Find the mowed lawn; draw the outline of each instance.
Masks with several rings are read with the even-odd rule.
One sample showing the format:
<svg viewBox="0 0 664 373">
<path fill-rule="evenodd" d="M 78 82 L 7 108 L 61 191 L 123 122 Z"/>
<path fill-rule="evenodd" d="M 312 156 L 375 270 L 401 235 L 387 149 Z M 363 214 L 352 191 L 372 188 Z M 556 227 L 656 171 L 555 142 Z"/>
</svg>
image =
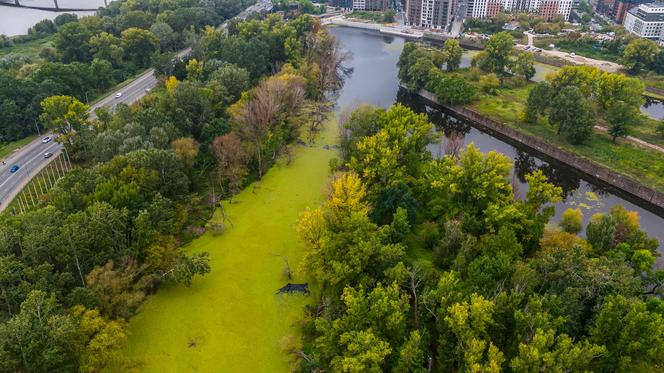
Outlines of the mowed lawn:
<svg viewBox="0 0 664 373">
<path fill-rule="evenodd" d="M 311 299 L 301 295 L 276 295 L 277 290 L 288 282 L 282 276 L 285 261 L 279 255 L 288 256 L 292 270 L 297 270 L 303 247 L 296 234 L 294 227 L 300 212 L 307 207 L 317 207 L 323 199 L 323 192 L 328 179 L 328 161 L 337 155 L 335 150 L 324 150 L 323 145 L 336 143 L 336 126 L 330 122 L 315 147 L 296 146 L 291 165 L 277 165 L 270 170 L 261 182 L 252 185 L 235 197 L 232 204 L 223 203 L 233 225 L 222 235 L 215 237 L 208 233 L 193 242 L 186 248 L 188 252 L 209 251 L 212 270 L 206 277 L 196 279 L 190 288 L 172 286 L 160 289 L 156 295 L 150 297 L 130 323 L 130 338 L 123 351 L 125 356 L 141 361 L 140 372 L 282 372 L 289 370 L 286 358 L 280 347 L 281 338 L 286 335 L 299 336 L 293 321 L 302 315 L 303 306 Z M 297 272 L 291 282 L 297 283 L 307 281 Z"/>
</svg>

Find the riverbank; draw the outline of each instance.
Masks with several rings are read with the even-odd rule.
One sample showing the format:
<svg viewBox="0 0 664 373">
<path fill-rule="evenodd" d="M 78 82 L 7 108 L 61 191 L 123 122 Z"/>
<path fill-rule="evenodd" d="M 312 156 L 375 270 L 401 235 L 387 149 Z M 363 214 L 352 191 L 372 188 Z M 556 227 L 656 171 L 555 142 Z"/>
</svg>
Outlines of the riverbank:
<svg viewBox="0 0 664 373">
<path fill-rule="evenodd" d="M 634 176 L 614 171 L 616 167 L 612 167 L 597 159 L 591 159 L 577 149 L 571 149 L 571 145 L 563 147 L 559 144 L 553 145 L 550 137 L 534 136 L 531 131 L 524 131 L 524 127 L 496 121 L 482 114 L 481 106 L 477 107 L 443 105 L 439 104 L 434 94 L 425 90 L 420 90 L 419 95 L 432 104 L 438 105 L 453 113 L 457 116 L 469 121 L 483 128 L 503 135 L 545 156 L 572 167 L 591 178 L 596 179 L 651 205 L 660 211 L 664 211 L 664 179 L 652 188 L 634 180 Z"/>
<path fill-rule="evenodd" d="M 328 163 L 337 153 L 333 150 L 326 150 L 323 145 L 336 143 L 336 121 L 330 119 L 315 146 L 296 146 L 291 164 L 279 164 L 272 168 L 261 181 L 251 185 L 233 199 L 233 203 L 224 202 L 228 228 L 226 232 L 216 237 L 208 233 L 193 241 L 186 249 L 189 253 L 209 251 L 211 261 L 212 273 L 196 281 L 189 290 L 181 286 L 165 288 L 149 298 L 130 322 L 130 338 L 124 349 L 124 355 L 141 362 L 141 372 L 188 371 L 275 372 L 288 371 L 287 355 L 279 348 L 282 337 L 289 335 L 299 337 L 299 330 L 294 324 L 302 314 L 302 308 L 309 302 L 309 298 L 301 295 L 276 295 L 277 290 L 288 282 L 306 282 L 296 271 L 303 250 L 293 227 L 300 213 L 305 208 L 318 206 L 323 200 L 323 191 L 328 179 Z M 291 281 L 284 277 L 285 258 L 295 273 Z"/>
<path fill-rule="evenodd" d="M 376 31 L 383 34 L 402 37 L 413 40 L 420 40 L 423 36 L 423 32 L 414 31 L 409 28 L 397 26 L 396 27 L 370 22 L 349 21 L 341 16 L 334 16 L 336 17 L 326 18 L 320 23 L 323 25 L 333 25 L 367 30 Z"/>
<path fill-rule="evenodd" d="M 26 35 L 30 27 L 34 26 L 38 22 L 44 19 L 54 20 L 58 15 L 65 13 L 70 13 L 72 12 L 45 10 L 40 10 L 6 6 L 0 6 L 0 34 L 11 36 Z M 85 11 L 81 12 L 73 12 L 80 17 L 90 15 L 94 15 L 97 11 Z"/>
</svg>

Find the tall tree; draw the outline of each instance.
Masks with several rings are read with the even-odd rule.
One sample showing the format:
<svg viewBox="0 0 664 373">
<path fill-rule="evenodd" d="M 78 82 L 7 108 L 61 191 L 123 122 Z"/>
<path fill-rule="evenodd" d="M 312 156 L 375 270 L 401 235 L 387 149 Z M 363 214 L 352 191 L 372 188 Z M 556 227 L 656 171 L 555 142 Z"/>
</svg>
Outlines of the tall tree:
<svg viewBox="0 0 664 373">
<path fill-rule="evenodd" d="M 57 49 L 61 57 L 63 62 L 67 63 L 77 61 L 82 62 L 86 62 L 90 60 L 90 49 L 89 40 L 91 36 L 87 28 L 78 22 L 70 22 L 60 27 L 54 41 L 54 45 Z"/>
<path fill-rule="evenodd" d="M 513 37 L 507 32 L 499 32 L 499 33 L 492 35 L 487 42 L 484 50 L 479 58 L 479 65 L 482 70 L 495 73 L 501 76 L 505 73 L 505 69 L 509 64 L 509 59 L 513 49 Z"/>
<path fill-rule="evenodd" d="M 446 69 L 449 71 L 454 71 L 458 69 L 461 62 L 463 51 L 460 45 L 458 40 L 454 39 L 447 39 L 444 44 L 442 51 L 444 57 L 444 61 L 446 65 Z"/>
<path fill-rule="evenodd" d="M 614 143 L 618 137 L 626 137 L 629 132 L 629 126 L 635 124 L 639 120 L 637 109 L 623 101 L 614 101 L 605 114 L 606 119 L 609 124 L 609 135 L 611 136 Z"/>
<path fill-rule="evenodd" d="M 227 194 L 232 195 L 239 191 L 248 172 L 247 165 L 248 158 L 246 149 L 235 134 L 232 133 L 216 137 L 211 145 L 211 149 L 218 162 L 217 174 L 221 185 L 228 187 Z"/>
<path fill-rule="evenodd" d="M 631 41 L 625 48 L 621 59 L 621 63 L 632 72 L 636 73 L 650 66 L 655 60 L 659 51 L 659 49 L 654 41 L 642 38 L 638 38 Z"/>
<path fill-rule="evenodd" d="M 558 133 L 564 133 L 572 143 L 581 143 L 585 141 L 590 137 L 594 123 L 594 113 L 591 104 L 588 99 L 583 96 L 580 89 L 575 86 L 564 86 L 557 94 L 552 101 L 550 110 L 549 121 L 558 128 Z"/>
<path fill-rule="evenodd" d="M 74 139 L 88 123 L 88 119 L 89 115 L 88 111 L 89 107 L 71 96 L 52 96 L 43 100 L 41 104 L 43 111 L 40 117 L 41 122 L 45 125 L 45 127 L 59 133 L 60 137 L 59 141 L 63 143 L 72 144 Z"/>
<path fill-rule="evenodd" d="M 129 28 L 121 32 L 122 46 L 128 59 L 132 61 L 137 67 L 145 67 L 150 66 L 151 56 L 157 49 L 159 45 L 159 41 L 155 35 L 150 31 L 137 28 Z"/>
</svg>

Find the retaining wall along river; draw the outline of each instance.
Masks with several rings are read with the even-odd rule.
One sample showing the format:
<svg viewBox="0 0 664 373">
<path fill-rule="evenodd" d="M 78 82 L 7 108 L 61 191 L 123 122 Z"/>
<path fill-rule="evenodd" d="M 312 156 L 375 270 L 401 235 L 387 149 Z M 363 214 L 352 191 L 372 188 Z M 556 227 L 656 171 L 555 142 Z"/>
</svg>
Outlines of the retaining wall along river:
<svg viewBox="0 0 664 373">
<path fill-rule="evenodd" d="M 482 115 L 474 110 L 464 106 L 441 105 L 437 100 L 435 94 L 422 89 L 418 94 L 429 102 L 438 105 L 471 122 L 483 128 L 503 135 L 537 152 L 567 165 L 587 175 L 648 203 L 664 211 L 664 194 L 645 186 L 630 178 L 615 172 L 606 167 L 595 162 L 563 150 L 540 139 L 523 133 L 515 129 Z"/>
</svg>

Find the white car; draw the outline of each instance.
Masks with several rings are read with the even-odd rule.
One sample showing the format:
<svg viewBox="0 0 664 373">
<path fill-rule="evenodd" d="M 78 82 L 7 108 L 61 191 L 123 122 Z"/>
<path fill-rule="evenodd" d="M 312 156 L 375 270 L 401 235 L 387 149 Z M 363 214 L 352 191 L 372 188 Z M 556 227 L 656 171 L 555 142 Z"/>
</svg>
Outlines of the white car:
<svg viewBox="0 0 664 373">
<path fill-rule="evenodd" d="M 53 154 L 54 153 L 48 152 L 47 152 L 43 154 L 44 158 L 50 158 Z"/>
<path fill-rule="evenodd" d="M 122 92 L 118 92 L 117 94 L 116 92 L 115 98 L 117 99 L 122 97 Z"/>
<path fill-rule="evenodd" d="M 48 137 L 46 137 L 42 139 L 42 143 L 45 144 L 50 143 L 48 142 L 52 141 L 52 138 L 47 136 Z"/>
</svg>

